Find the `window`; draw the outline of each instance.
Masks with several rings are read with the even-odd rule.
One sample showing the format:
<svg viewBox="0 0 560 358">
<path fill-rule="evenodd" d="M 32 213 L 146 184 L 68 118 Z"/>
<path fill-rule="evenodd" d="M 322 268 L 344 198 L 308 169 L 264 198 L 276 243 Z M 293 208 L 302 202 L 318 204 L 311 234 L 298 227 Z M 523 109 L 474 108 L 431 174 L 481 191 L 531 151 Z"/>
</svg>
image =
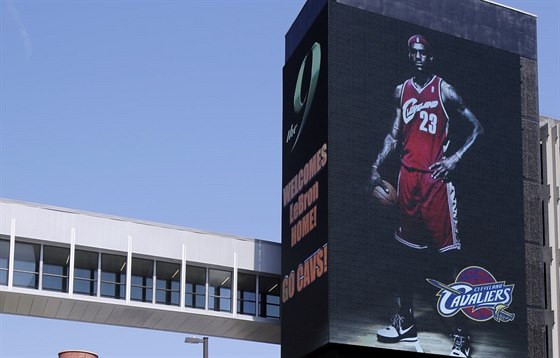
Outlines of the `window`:
<svg viewBox="0 0 560 358">
<path fill-rule="evenodd" d="M 0 285 L 7 285 L 8 283 L 9 257 L 9 248 L 10 246 L 9 237 L 2 235 L 0 241 Z"/>
<path fill-rule="evenodd" d="M 74 271 L 74 293 L 84 294 L 92 296 L 97 296 L 98 262 L 98 253 L 81 250 L 75 250 Z"/>
<path fill-rule="evenodd" d="M 194 308 L 205 309 L 206 293 L 206 268 L 193 266 L 186 266 L 186 279 L 185 302 L 185 306 Z"/>
<path fill-rule="evenodd" d="M 154 261 L 146 259 L 136 258 L 132 258 L 131 277 L 131 300 L 146 302 L 153 302 L 153 273 Z"/>
<path fill-rule="evenodd" d="M 276 278 L 268 277 L 259 277 L 259 316 L 263 317 L 280 318 L 280 279 Z"/>
<path fill-rule="evenodd" d="M 156 285 L 156 302 L 168 305 L 179 305 L 180 285 L 180 265 L 178 264 L 166 262 L 156 262 L 156 274 L 157 278 Z"/>
<path fill-rule="evenodd" d="M 209 269 L 209 310 L 231 312 L 231 272 L 213 269 Z"/>
<path fill-rule="evenodd" d="M 38 288 L 39 278 L 40 247 L 40 245 L 20 242 L 16 242 L 15 247 L 13 282 L 14 286 L 32 288 Z"/>
<path fill-rule="evenodd" d="M 44 246 L 43 253 L 42 289 L 64 292 L 68 292 L 68 283 L 69 261 L 70 250 L 67 248 L 48 246 Z"/>
<path fill-rule="evenodd" d="M 256 276 L 242 273 L 238 273 L 237 292 L 237 312 L 243 314 L 256 315 Z"/>
<path fill-rule="evenodd" d="M 126 256 L 107 254 L 101 254 L 101 296 L 121 299 L 125 299 L 126 271 Z"/>
</svg>

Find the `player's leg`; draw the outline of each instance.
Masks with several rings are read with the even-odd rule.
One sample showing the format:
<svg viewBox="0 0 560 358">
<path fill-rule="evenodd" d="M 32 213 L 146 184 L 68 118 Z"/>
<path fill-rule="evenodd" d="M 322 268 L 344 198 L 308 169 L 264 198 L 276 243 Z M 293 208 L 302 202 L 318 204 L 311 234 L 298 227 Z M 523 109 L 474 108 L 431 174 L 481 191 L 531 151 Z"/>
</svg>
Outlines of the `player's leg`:
<svg viewBox="0 0 560 358">
<path fill-rule="evenodd" d="M 423 175 L 425 198 L 421 209 L 423 219 L 431 237 L 430 247 L 443 252 L 460 249 L 460 245 L 458 229 L 458 218 L 457 205 L 454 186 L 450 182 L 446 183 L 441 180 L 435 180 L 429 175 Z"/>
<path fill-rule="evenodd" d="M 474 323 L 461 312 L 458 312 L 446 326 L 447 328 L 447 332 L 450 332 L 449 336 L 453 342 L 451 349 L 450 356 L 459 357 L 470 357 L 472 350 L 472 342 L 471 327 Z M 461 269 L 459 263 L 462 257 L 459 250 L 451 250 L 439 254 L 439 265 L 442 269 L 442 272 L 448 272 L 448 277 L 445 283 L 450 283 L 454 282 Z"/>
<path fill-rule="evenodd" d="M 384 343 L 411 342 L 417 342 L 417 327 L 414 315 L 414 309 L 413 294 L 417 291 L 418 285 L 422 279 L 418 274 L 423 261 L 421 258 L 423 250 L 415 249 L 402 245 L 399 250 L 404 258 L 398 266 L 399 271 L 394 273 L 398 280 L 397 285 L 397 301 L 398 311 L 392 317 L 389 325 L 377 332 L 377 340 Z"/>
<path fill-rule="evenodd" d="M 426 224 L 433 240 L 432 244 L 439 252 L 432 261 L 431 274 L 435 279 L 447 284 L 455 281 L 459 270 L 458 263 L 460 259 L 460 245 L 457 226 L 458 222 L 457 215 L 457 206 L 454 186 L 450 183 L 440 181 L 431 182 L 430 191 L 423 212 L 426 219 Z M 454 342 L 449 356 L 462 357 L 470 357 L 471 347 L 471 338 L 468 319 L 459 311 L 451 320 L 445 319 L 439 315 L 447 332 L 451 332 L 450 337 Z M 433 179 L 425 179 L 429 181 Z"/>
<path fill-rule="evenodd" d="M 401 244 L 399 250 L 402 258 L 397 266 L 399 271 L 394 273 L 397 280 L 398 312 L 393 316 L 389 325 L 376 333 L 378 341 L 386 343 L 409 342 L 417 341 L 417 330 L 414 316 L 413 297 L 418 280 L 415 274 L 418 270 L 418 254 L 419 250 L 416 241 L 425 231 L 421 221 L 418 216 L 419 212 L 418 200 L 414 197 L 416 181 L 414 174 L 405 169 L 401 169 L 398 186 L 398 199 L 400 215 L 400 224 L 395 233 L 395 237 Z"/>
<path fill-rule="evenodd" d="M 422 177 L 424 173 L 409 170 L 401 166 L 398 184 L 398 190 L 399 226 L 395 232 L 395 239 L 404 245 L 411 248 L 418 249 L 425 249 L 428 245 L 426 228 L 422 212 L 423 197 L 421 185 Z"/>
<path fill-rule="evenodd" d="M 457 312 L 453 317 L 445 317 L 440 314 L 438 307 L 438 298 L 436 294 L 442 287 L 435 288 L 426 282 L 424 293 L 428 296 L 424 296 L 429 300 L 431 309 L 437 320 L 433 322 L 435 324 L 434 328 L 441 333 L 448 335 L 451 339 L 449 355 L 456 357 L 470 357 L 471 349 L 471 340 L 470 329 L 472 325 L 470 321 L 462 312 Z M 430 259 L 425 262 L 429 263 L 425 277 L 437 280 L 445 285 L 449 285 L 455 282 L 458 272 L 459 265 L 457 265 L 461 258 L 461 251 L 454 249 L 442 253 L 437 251 L 431 252 Z"/>
</svg>

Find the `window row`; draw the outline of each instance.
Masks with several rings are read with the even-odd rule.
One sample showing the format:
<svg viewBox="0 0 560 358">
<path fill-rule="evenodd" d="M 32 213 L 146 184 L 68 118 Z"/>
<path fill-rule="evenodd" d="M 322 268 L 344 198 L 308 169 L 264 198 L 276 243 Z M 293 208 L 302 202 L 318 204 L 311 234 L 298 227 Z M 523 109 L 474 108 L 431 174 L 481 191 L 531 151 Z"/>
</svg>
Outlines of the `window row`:
<svg viewBox="0 0 560 358">
<path fill-rule="evenodd" d="M 13 276 L 13 286 L 62 292 L 69 292 L 70 251 L 68 247 L 50 246 L 16 241 L 14 251 Z M 126 299 L 127 271 L 127 256 L 76 249 L 74 255 L 73 293 L 101 297 L 120 299 Z M 130 300 L 179 306 L 181 291 L 181 263 L 133 257 L 130 270 Z M 227 312 L 232 312 L 232 271 L 187 265 L 185 276 L 185 307 Z M 276 318 L 280 318 L 280 282 L 278 278 L 262 276 L 239 272 L 237 278 L 237 302 L 236 313 Z M 9 261 L 9 241 L 3 237 L 0 241 L 0 285 L 8 285 Z"/>
</svg>

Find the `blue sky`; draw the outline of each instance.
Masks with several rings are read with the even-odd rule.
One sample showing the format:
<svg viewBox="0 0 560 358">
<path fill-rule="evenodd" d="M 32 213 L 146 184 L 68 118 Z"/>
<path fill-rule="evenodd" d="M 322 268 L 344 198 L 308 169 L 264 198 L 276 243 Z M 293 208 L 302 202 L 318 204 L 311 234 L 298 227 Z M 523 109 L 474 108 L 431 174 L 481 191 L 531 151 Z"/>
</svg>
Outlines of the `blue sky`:
<svg viewBox="0 0 560 358">
<path fill-rule="evenodd" d="M 284 57 L 284 36 L 305 0 L 91 0 L 87 1 L 57 0 L 0 0 L 0 197 L 184 226 L 280 242 L 281 124 L 282 69 Z M 72 347 L 98 352 L 101 357 L 200 357 L 202 346 L 183 344 L 184 334 L 4 315 L 0 315 L 0 357 L 56 357 L 57 352 Z M 559 32 L 560 6 L 558 0 L 505 0 L 501 3 L 538 15 L 539 96 L 541 113 L 560 119 L 559 100 L 560 67 Z M 279 357 L 280 346 L 213 338 L 209 339 L 211 357 Z"/>
</svg>

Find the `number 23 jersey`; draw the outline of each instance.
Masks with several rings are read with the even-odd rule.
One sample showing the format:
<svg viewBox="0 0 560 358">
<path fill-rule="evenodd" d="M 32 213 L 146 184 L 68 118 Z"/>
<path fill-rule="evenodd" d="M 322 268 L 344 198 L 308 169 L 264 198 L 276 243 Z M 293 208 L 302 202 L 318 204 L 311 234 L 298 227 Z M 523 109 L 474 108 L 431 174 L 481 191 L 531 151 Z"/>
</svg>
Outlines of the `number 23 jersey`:
<svg viewBox="0 0 560 358">
<path fill-rule="evenodd" d="M 421 171 L 430 172 L 429 166 L 442 159 L 446 148 L 448 125 L 449 119 L 443 104 L 441 89 L 442 79 L 434 75 L 430 81 L 422 87 L 417 86 L 411 78 L 403 83 L 401 94 L 401 122 L 403 148 L 401 162 L 406 167 Z"/>
</svg>

